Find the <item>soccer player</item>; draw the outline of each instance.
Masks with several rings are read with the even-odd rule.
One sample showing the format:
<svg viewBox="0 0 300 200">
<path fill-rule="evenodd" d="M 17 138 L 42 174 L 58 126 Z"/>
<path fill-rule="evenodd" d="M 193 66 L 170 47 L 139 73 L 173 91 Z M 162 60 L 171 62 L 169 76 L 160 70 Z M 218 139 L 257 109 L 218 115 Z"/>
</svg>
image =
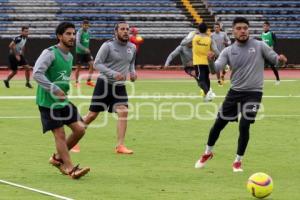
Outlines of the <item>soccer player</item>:
<svg viewBox="0 0 300 200">
<path fill-rule="evenodd" d="M 130 37 L 129 41 L 135 45 L 136 47 L 136 51 L 135 66 L 137 67 L 136 63 L 138 62 L 138 58 L 140 46 L 142 45 L 144 41 L 142 37 L 138 35 L 138 29 L 135 27 L 131 27 L 130 32 Z M 142 68 L 143 68 L 142 64 L 141 67 Z"/>
<path fill-rule="evenodd" d="M 216 49 L 214 42 L 214 40 L 213 42 L 208 34 L 207 36 L 207 26 L 205 23 L 201 23 L 198 28 L 199 30 L 199 34 L 195 34 L 195 35 L 192 40 L 193 63 L 194 69 L 195 67 L 196 77 L 199 79 L 201 88 L 204 92 L 204 101 L 207 102 L 212 100 L 215 96 L 215 95 L 210 89 L 210 82 L 208 65 L 208 61 L 207 56 L 208 52 L 212 51 Z"/>
<path fill-rule="evenodd" d="M 261 35 L 261 39 L 269 46 L 270 46 L 273 50 L 276 43 L 276 37 L 275 33 L 271 32 L 270 29 L 270 23 L 267 21 L 265 21 L 263 25 L 263 33 Z M 280 80 L 278 71 L 273 64 L 266 62 L 266 65 L 271 67 L 272 70 L 276 78 L 276 80 L 275 84 L 278 85 L 280 84 Z"/>
<path fill-rule="evenodd" d="M 240 132 L 238 141 L 237 154 L 232 166 L 234 172 L 244 171 L 241 166 L 242 162 L 242 158 L 246 150 L 249 138 L 249 133 L 250 125 L 255 122 L 255 118 L 259 108 L 262 97 L 263 86 L 264 60 L 265 59 L 274 64 L 279 65 L 287 61 L 286 57 L 283 55 L 278 55 L 267 45 L 264 42 L 253 39 L 249 39 L 249 23 L 247 19 L 242 17 L 236 17 L 233 22 L 233 34 L 236 40 L 232 45 L 224 49 L 216 61 L 214 63 L 214 54 L 209 52 L 208 56 L 210 72 L 213 73 L 223 70 L 228 63 L 232 68 L 231 81 L 231 87 L 218 113 L 217 118 L 210 131 L 206 148 L 204 153 L 196 163 L 194 168 L 202 168 L 213 155 L 212 151 L 215 144 L 219 137 L 220 133 L 230 121 L 238 121 L 238 114 L 241 113 L 241 118 L 239 124 L 239 132 Z"/>
<path fill-rule="evenodd" d="M 9 45 L 9 50 L 10 48 L 9 55 L 9 60 L 11 72 L 8 76 L 4 81 L 6 88 L 10 88 L 9 80 L 10 81 L 17 73 L 19 65 L 20 66 L 22 66 L 25 70 L 26 83 L 25 86 L 29 88 L 33 88 L 31 84 L 30 83 L 30 66 L 28 65 L 26 60 L 24 56 L 25 46 L 29 33 L 29 27 L 25 26 L 24 25 L 21 29 L 21 35 L 17 36 Z"/>
<path fill-rule="evenodd" d="M 192 43 L 190 42 L 189 44 L 182 46 L 184 45 L 179 45 L 175 50 L 170 53 L 164 65 L 165 67 L 169 66 L 173 59 L 179 55 L 180 55 L 181 61 L 184 67 L 184 71 L 189 75 L 193 77 L 197 82 L 198 85 L 201 89 L 201 83 L 197 76 L 196 75 L 196 71 L 194 66 L 193 68 L 193 60 L 192 47 Z"/>
<path fill-rule="evenodd" d="M 215 23 L 214 27 L 214 31 L 211 35 L 212 40 L 215 42 L 216 46 L 218 51 L 214 52 L 216 53 L 216 57 L 218 57 L 220 53 L 223 49 L 231 44 L 231 42 L 229 38 L 226 33 L 226 32 L 221 31 L 221 28 L 219 23 Z M 224 82 L 224 79 L 226 72 L 225 68 L 222 72 L 222 76 L 220 72 L 215 73 L 217 74 L 218 84 L 219 86 L 223 86 Z"/>
<path fill-rule="evenodd" d="M 34 68 L 33 77 L 38 83 L 36 102 L 39 108 L 44 133 L 51 130 L 54 136 L 57 152 L 50 158 L 49 163 L 58 168 L 62 173 L 70 176 L 74 179 L 77 179 L 83 176 L 91 170 L 87 167 L 83 168 L 79 168 L 79 165 L 75 166 L 73 165 L 68 151 L 82 138 L 85 132 L 85 128 L 81 121 L 81 118 L 75 106 L 68 100 L 67 95 L 72 69 L 73 57 L 69 50 L 74 46 L 75 40 L 75 27 L 73 23 L 63 22 L 56 27 L 56 35 L 59 43 L 44 50 L 37 60 Z M 65 135 L 64 125 L 67 125 L 72 131 L 72 132 L 67 139 Z"/>
<path fill-rule="evenodd" d="M 127 125 L 128 105 L 128 99 L 125 84 L 126 77 L 129 71 L 131 81 L 135 81 L 137 77 L 134 67 L 136 50 L 135 45 L 129 42 L 129 24 L 126 22 L 118 22 L 115 26 L 115 38 L 107 41 L 100 47 L 95 60 L 94 66 L 100 73 L 100 74 L 95 87 L 88 114 L 84 117 L 84 121 L 87 125 L 96 119 L 99 113 L 105 111 L 111 112 L 116 112 L 118 116 L 117 131 L 117 145 L 115 151 L 116 153 L 127 154 L 132 154 L 133 151 L 125 147 L 124 142 Z"/>
<path fill-rule="evenodd" d="M 93 58 L 91 54 L 91 52 L 89 48 L 90 44 L 90 31 L 88 30 L 90 25 L 88 20 L 83 20 L 82 25 L 82 27 L 77 31 L 76 38 L 76 61 L 75 80 L 75 85 L 76 87 L 80 87 L 79 78 L 79 74 L 82 66 L 88 64 L 89 69 L 89 73 L 88 78 L 86 84 L 89 86 L 94 87 L 95 85 L 91 80 L 93 72 Z"/>
</svg>

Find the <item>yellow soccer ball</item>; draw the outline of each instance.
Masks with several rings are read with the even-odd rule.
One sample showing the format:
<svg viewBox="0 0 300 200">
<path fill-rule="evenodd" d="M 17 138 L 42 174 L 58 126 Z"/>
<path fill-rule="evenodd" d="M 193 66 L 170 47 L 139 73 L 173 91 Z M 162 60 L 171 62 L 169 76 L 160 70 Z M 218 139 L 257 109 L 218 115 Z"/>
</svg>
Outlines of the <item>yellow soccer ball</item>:
<svg viewBox="0 0 300 200">
<path fill-rule="evenodd" d="M 265 173 L 259 172 L 260 173 L 256 173 L 250 176 L 247 183 L 247 188 L 248 190 L 254 197 L 262 199 L 268 196 L 272 193 L 273 189 L 273 181 L 271 177 Z"/>
</svg>

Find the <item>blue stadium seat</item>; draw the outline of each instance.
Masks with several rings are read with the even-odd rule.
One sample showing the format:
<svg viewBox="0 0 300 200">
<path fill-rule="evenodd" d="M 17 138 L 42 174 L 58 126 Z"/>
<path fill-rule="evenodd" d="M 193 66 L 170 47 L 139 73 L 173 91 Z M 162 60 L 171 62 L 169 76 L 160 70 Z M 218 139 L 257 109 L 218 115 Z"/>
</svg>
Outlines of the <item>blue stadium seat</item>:
<svg viewBox="0 0 300 200">
<path fill-rule="evenodd" d="M 250 20 L 251 28 L 251 33 L 255 36 L 259 35 L 262 31 L 262 27 L 263 21 L 269 21 L 271 25 L 271 29 L 276 33 L 278 38 L 299 38 L 300 22 L 299 24 L 300 16 L 300 1 L 290 0 L 276 0 L 272 1 L 268 0 L 243 0 L 239 1 L 235 0 L 207 0 L 207 5 L 212 14 L 214 14 L 217 20 L 222 22 L 224 24 L 224 28 L 230 35 L 231 31 L 231 23 L 234 18 L 238 16 L 244 16 Z"/>
<path fill-rule="evenodd" d="M 125 20 L 140 29 L 140 34 L 146 37 L 184 37 L 192 28 L 193 24 L 187 20 L 188 18 L 181 8 L 179 8 L 177 2 L 172 0 L 101 0 L 103 1 L 95 0 L 50 0 L 46 1 L 40 0 L 14 0 L 8 1 L 0 0 L 0 37 L 8 37 L 9 34 L 14 35 L 18 34 L 20 26 L 26 25 L 30 25 L 30 37 L 53 37 L 54 30 L 58 23 L 62 21 L 71 21 L 75 23 L 76 27 L 80 27 L 81 23 L 83 19 L 88 19 L 91 24 L 92 37 L 97 38 L 103 38 L 110 37 L 114 34 L 113 27 L 116 22 Z"/>
</svg>

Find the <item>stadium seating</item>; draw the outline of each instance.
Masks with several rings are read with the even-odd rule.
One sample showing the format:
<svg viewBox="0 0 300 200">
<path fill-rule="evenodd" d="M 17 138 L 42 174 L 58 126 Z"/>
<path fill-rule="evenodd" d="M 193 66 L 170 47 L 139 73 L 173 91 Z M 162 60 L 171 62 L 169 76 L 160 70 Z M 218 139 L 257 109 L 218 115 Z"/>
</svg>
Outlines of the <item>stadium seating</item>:
<svg viewBox="0 0 300 200">
<path fill-rule="evenodd" d="M 126 20 L 132 25 L 139 27 L 141 34 L 146 38 L 181 38 L 193 29 L 193 21 L 189 15 L 182 6 L 179 0 L 101 0 L 37 0 L 0 0 L 0 37 L 5 38 L 19 34 L 21 25 L 30 25 L 31 38 L 54 38 L 54 30 L 58 23 L 62 21 L 72 21 L 78 28 L 83 19 L 89 19 L 91 23 L 92 38 L 104 39 L 109 38 L 113 35 L 113 26 L 117 21 Z M 190 0 L 190 1 L 202 18 L 211 25 L 215 21 L 211 19 L 214 14 L 215 20 L 222 22 L 226 31 L 230 34 L 231 30 L 231 21 L 237 16 L 245 16 L 251 21 L 251 32 L 254 36 L 258 36 L 262 30 L 262 23 L 266 20 L 270 21 L 272 29 L 279 38 L 300 38 L 300 1 L 290 0 L 240 0 L 206 0 L 202 1 L 198 0 Z M 207 13 L 205 6 L 209 9 L 211 13 Z"/>
<path fill-rule="evenodd" d="M 243 0 L 239 1 L 235 0 L 225 0 L 221 1 L 217 0 L 207 0 L 206 5 L 213 15 L 215 15 L 216 21 L 221 21 L 226 32 L 231 33 L 231 28 L 232 20 L 237 16 L 244 16 L 250 20 L 251 28 L 251 33 L 255 36 L 259 36 L 262 31 L 262 25 L 264 21 L 268 20 L 271 25 L 271 30 L 276 34 L 278 38 L 287 38 L 300 39 L 300 1 L 290 0 L 276 0 L 272 1 L 268 0 Z"/>
<path fill-rule="evenodd" d="M 0 0 L 0 37 L 5 38 L 19 34 L 21 25 L 30 25 L 30 37 L 35 38 L 53 38 L 55 28 L 60 21 L 71 21 L 79 28 L 83 19 L 90 19 L 91 27 L 92 37 L 99 39 L 108 38 L 112 37 L 114 24 L 118 21 L 127 20 L 130 24 L 138 27 L 144 38 L 183 38 L 189 31 L 193 30 L 193 24 L 190 20 L 184 9 L 180 8 L 178 1 L 166 0 L 126 0 L 122 1 L 116 0 L 71 0 L 9 0 L 11 1 Z"/>
</svg>

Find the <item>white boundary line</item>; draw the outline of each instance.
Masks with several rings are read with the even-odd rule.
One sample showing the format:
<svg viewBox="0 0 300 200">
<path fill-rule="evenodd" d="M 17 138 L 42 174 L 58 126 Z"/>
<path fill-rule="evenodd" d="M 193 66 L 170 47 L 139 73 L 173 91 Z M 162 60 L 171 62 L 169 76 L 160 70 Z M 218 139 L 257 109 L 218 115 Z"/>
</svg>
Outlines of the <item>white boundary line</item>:
<svg viewBox="0 0 300 200">
<path fill-rule="evenodd" d="M 204 98 L 199 95 L 139 95 L 141 96 L 136 95 L 138 96 L 128 96 L 129 99 L 195 99 Z M 0 100 L 11 100 L 9 99 L 16 100 L 23 100 L 30 99 L 28 100 L 34 99 L 37 97 L 35 96 L 0 96 Z M 263 95 L 263 98 L 300 98 L 300 95 L 294 95 L 296 96 L 290 95 L 281 95 L 283 96 L 277 95 L 273 95 L 275 96 L 269 95 Z M 90 99 L 93 97 L 91 96 L 87 96 L 81 95 L 83 96 L 68 96 L 69 99 Z M 216 96 L 216 98 L 224 98 L 225 96 L 221 95 L 223 96 Z"/>
<path fill-rule="evenodd" d="M 0 183 L 6 184 L 11 186 L 15 186 L 16 187 L 21 188 L 35 192 L 46 195 L 54 197 L 59 199 L 66 200 L 75 200 L 71 198 L 70 198 L 55 194 L 48 192 L 47 192 L 40 190 L 32 188 L 18 184 L 10 182 L 3 180 L 0 179 Z"/>
<path fill-rule="evenodd" d="M 167 83 L 171 83 L 175 82 L 177 83 L 178 81 L 183 82 L 189 83 L 191 82 L 195 82 L 195 80 L 193 79 L 179 79 L 163 80 L 157 79 L 159 80 L 151 79 L 149 80 L 145 79 L 143 80 L 139 80 L 139 82 L 148 83 L 153 83 L 153 82 L 157 83 L 162 82 Z M 284 80 L 280 80 L 280 82 L 295 82 L 300 80 L 298 79 L 286 79 Z M 270 79 L 266 79 L 268 80 L 264 80 L 264 82 L 274 82 L 277 80 Z M 217 80 L 215 79 L 209 81 L 213 82 L 217 82 Z M 228 83 L 231 81 L 229 80 L 225 80 L 226 83 Z"/>
<path fill-rule="evenodd" d="M 0 116 L 0 119 L 40 119 L 40 116 Z"/>
</svg>

